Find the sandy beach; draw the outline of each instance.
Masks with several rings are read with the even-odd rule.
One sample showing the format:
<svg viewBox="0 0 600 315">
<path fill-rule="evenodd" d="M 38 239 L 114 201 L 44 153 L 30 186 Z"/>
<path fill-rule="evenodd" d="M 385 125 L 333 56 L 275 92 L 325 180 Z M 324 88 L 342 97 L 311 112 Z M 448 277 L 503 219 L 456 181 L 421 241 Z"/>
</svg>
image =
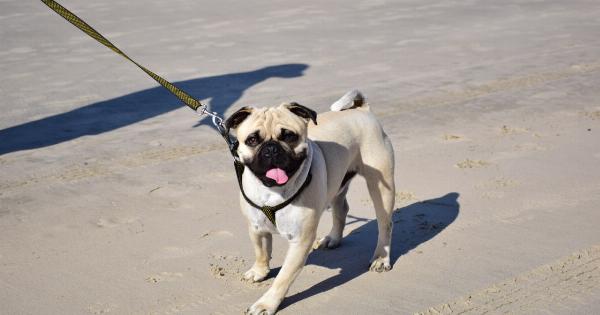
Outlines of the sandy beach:
<svg viewBox="0 0 600 315">
<path fill-rule="evenodd" d="M 292 100 L 321 112 L 349 90 L 359 88 L 394 144 L 397 192 L 392 247 L 393 270 L 380 274 L 367 271 L 377 237 L 375 214 L 362 177 L 351 183 L 349 195 L 350 212 L 341 248 L 313 251 L 277 314 L 600 314 L 600 1 L 515 0 L 505 1 L 279 1 L 90 1 L 60 0 L 133 58 L 226 116 L 244 105 L 271 106 Z M 236 179 L 228 149 L 209 121 L 196 115 L 136 67 L 72 26 L 38 1 L 0 0 L 0 222 L 0 314 L 240 314 L 266 291 L 281 266 L 288 241 L 275 235 L 271 275 L 266 281 L 253 285 L 239 279 L 253 263 L 253 251 L 239 206 Z M 325 211 L 317 233 L 324 236 L 331 228 L 331 212 Z"/>
</svg>

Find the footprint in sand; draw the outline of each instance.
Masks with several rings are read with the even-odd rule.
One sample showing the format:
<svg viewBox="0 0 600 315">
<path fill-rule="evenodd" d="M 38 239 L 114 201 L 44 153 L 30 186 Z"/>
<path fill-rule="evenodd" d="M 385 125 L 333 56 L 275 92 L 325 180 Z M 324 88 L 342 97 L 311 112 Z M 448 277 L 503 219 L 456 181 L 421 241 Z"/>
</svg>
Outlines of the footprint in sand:
<svg viewBox="0 0 600 315">
<path fill-rule="evenodd" d="M 484 167 L 488 166 L 492 163 L 482 160 L 476 160 L 468 159 L 468 158 L 463 161 L 457 163 L 455 166 L 461 169 L 468 169 Z"/>
<path fill-rule="evenodd" d="M 200 237 L 203 238 L 215 236 L 230 237 L 232 237 L 234 234 L 232 232 L 225 230 L 218 230 L 214 231 L 212 230 L 205 233 Z"/>
<path fill-rule="evenodd" d="M 484 192 L 480 195 L 485 199 L 503 199 L 506 193 L 503 191 L 486 191 L 488 192 Z"/>
<path fill-rule="evenodd" d="M 222 255 L 212 254 L 208 257 L 210 258 L 209 268 L 211 273 L 215 278 L 227 281 L 243 281 L 243 273 L 251 266 L 243 257 L 231 255 Z M 253 287 L 257 287 L 269 285 L 269 281 L 265 281 L 257 283 L 248 283 Z"/>
<path fill-rule="evenodd" d="M 96 315 L 109 313 L 114 310 L 115 310 L 116 306 L 112 304 L 106 303 L 102 303 L 98 302 L 90 305 L 87 308 L 88 312 L 92 314 L 98 314 Z"/>
<path fill-rule="evenodd" d="M 95 223 L 96 226 L 102 228 L 113 228 L 119 225 L 119 223 L 115 220 L 117 219 L 112 218 L 106 219 L 108 218 L 99 218 Z"/>
<path fill-rule="evenodd" d="M 145 280 L 146 282 L 156 284 L 162 282 L 171 282 L 176 281 L 179 279 L 183 278 L 183 274 L 178 272 L 160 272 L 159 274 L 148 276 Z"/>
<path fill-rule="evenodd" d="M 519 186 L 519 182 L 515 180 L 510 179 L 506 178 L 496 178 L 475 186 L 477 188 L 487 190 L 482 193 L 482 197 L 486 199 L 499 199 L 504 197 L 506 193 L 506 190 Z"/>
<path fill-rule="evenodd" d="M 113 228 L 121 226 L 125 226 L 129 232 L 136 234 L 144 232 L 144 225 L 139 217 L 130 217 L 118 218 L 112 217 L 110 218 L 100 218 L 93 223 L 96 226 L 100 228 Z"/>
<path fill-rule="evenodd" d="M 444 140 L 450 142 L 455 142 L 464 141 L 465 139 L 463 136 L 451 134 L 444 134 L 442 138 Z"/>
<path fill-rule="evenodd" d="M 476 186 L 477 188 L 488 189 L 499 189 L 506 188 L 515 187 L 519 185 L 519 182 L 515 180 L 507 178 L 502 177 L 500 178 L 496 178 L 482 183 Z"/>
<path fill-rule="evenodd" d="M 110 218 L 99 218 L 95 223 L 96 226 L 103 228 L 111 228 L 124 224 L 131 224 L 139 221 L 141 219 L 138 217 L 132 217 L 116 218 L 112 217 Z"/>
<path fill-rule="evenodd" d="M 547 148 L 543 146 L 533 143 L 521 143 L 523 144 L 518 144 L 514 146 L 515 150 L 518 151 L 543 151 L 547 150 Z"/>
<path fill-rule="evenodd" d="M 525 133 L 530 132 L 530 129 L 528 128 L 510 127 L 512 126 L 503 125 L 500 129 L 501 136 L 502 135 L 510 135 L 521 134 Z"/>
<path fill-rule="evenodd" d="M 405 191 L 397 191 L 395 195 L 395 199 L 396 205 L 403 205 L 409 202 L 418 200 L 415 194 L 411 192 Z"/>
<path fill-rule="evenodd" d="M 582 112 L 582 115 L 592 120 L 600 120 L 600 110 L 596 110 L 594 111 L 586 111 Z"/>
</svg>

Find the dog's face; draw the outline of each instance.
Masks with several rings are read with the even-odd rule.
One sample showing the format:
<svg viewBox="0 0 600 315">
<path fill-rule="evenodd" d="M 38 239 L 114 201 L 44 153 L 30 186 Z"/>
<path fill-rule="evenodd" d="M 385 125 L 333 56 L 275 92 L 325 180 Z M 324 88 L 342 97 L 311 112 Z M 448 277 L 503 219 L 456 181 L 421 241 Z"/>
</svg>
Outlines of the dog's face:
<svg viewBox="0 0 600 315">
<path fill-rule="evenodd" d="M 232 114 L 225 122 L 227 129 L 234 129 L 239 145 L 237 152 L 241 161 L 268 187 L 285 185 L 298 169 L 306 157 L 308 148 L 307 139 L 307 127 L 310 120 L 316 124 L 316 113 L 310 109 L 296 103 L 285 103 L 277 107 L 261 108 L 245 107 Z"/>
</svg>

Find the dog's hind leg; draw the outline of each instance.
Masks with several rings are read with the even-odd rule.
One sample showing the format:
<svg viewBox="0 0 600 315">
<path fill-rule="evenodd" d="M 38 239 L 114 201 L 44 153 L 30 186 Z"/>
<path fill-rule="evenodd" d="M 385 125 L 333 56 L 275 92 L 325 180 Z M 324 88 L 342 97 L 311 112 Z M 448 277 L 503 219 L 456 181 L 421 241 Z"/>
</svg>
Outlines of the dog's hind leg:
<svg viewBox="0 0 600 315">
<path fill-rule="evenodd" d="M 252 226 L 249 226 L 249 232 L 250 238 L 253 244 L 256 259 L 254 264 L 249 270 L 245 272 L 243 278 L 253 282 L 257 282 L 266 278 L 270 269 L 269 262 L 271 258 L 272 246 L 272 234 L 268 233 L 257 233 Z"/>
<path fill-rule="evenodd" d="M 333 224 L 330 233 L 326 236 L 316 241 L 313 247 L 315 249 L 332 249 L 338 247 L 340 244 L 343 236 L 343 232 L 349 207 L 346 197 L 349 183 L 345 183 L 341 190 L 332 202 L 331 207 Z"/>
<path fill-rule="evenodd" d="M 392 217 L 395 200 L 394 165 L 394 161 L 393 152 L 389 140 L 385 139 L 385 146 L 389 156 L 379 156 L 375 157 L 371 156 L 369 160 L 365 159 L 365 163 L 362 168 L 361 173 L 366 179 L 370 196 L 374 204 L 377 219 L 378 229 L 378 242 L 371 261 L 370 270 L 378 272 L 389 271 L 391 268 L 390 260 L 391 240 L 393 224 Z"/>
</svg>

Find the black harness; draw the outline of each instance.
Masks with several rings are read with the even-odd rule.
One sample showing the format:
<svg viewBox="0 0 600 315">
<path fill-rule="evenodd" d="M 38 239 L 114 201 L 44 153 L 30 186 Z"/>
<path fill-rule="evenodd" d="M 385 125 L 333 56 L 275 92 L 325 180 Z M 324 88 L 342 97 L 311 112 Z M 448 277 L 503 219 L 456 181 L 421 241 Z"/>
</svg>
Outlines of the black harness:
<svg viewBox="0 0 600 315">
<path fill-rule="evenodd" d="M 242 177 L 245 167 L 241 162 L 235 160 L 234 165 L 235 168 L 239 186 L 242 195 L 248 204 L 264 213 L 267 218 L 276 226 L 275 213 L 279 210 L 283 209 L 294 201 L 310 183 L 312 178 L 311 174 L 309 173 L 306 178 L 303 184 L 297 192 L 291 197 L 287 200 L 275 206 L 270 206 L 266 205 L 260 206 L 256 204 L 251 200 L 247 196 L 244 191 L 242 183 Z"/>
<path fill-rule="evenodd" d="M 230 151 L 234 159 L 234 167 L 235 169 L 239 187 L 242 195 L 248 204 L 253 207 L 260 210 L 269 220 L 276 227 L 276 220 L 275 213 L 292 203 L 303 191 L 310 183 L 312 178 L 312 176 L 309 172 L 304 182 L 298 191 L 291 197 L 278 205 L 272 206 L 264 205 L 260 206 L 253 202 L 246 194 L 243 188 L 242 176 L 246 166 L 240 161 L 237 151 L 239 144 L 238 140 L 231 137 L 228 130 L 222 126 L 219 126 L 219 131 L 227 143 Z"/>
</svg>

